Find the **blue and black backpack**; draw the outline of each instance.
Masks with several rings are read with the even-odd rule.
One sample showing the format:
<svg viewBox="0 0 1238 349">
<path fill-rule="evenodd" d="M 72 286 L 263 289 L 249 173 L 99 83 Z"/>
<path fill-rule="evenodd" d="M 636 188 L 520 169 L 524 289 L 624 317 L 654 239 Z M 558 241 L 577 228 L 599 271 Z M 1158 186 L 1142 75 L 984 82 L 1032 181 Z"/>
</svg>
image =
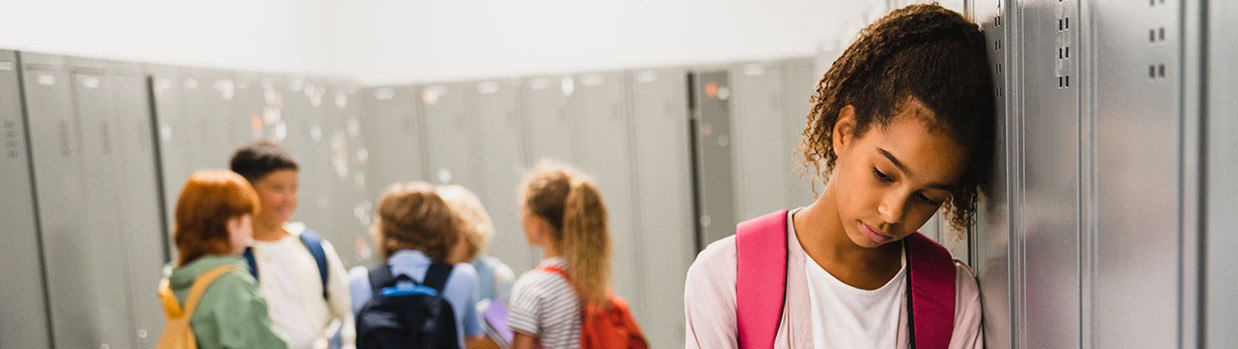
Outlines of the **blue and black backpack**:
<svg viewBox="0 0 1238 349">
<path fill-rule="evenodd" d="M 454 313 L 450 304 L 443 296 L 444 287 L 453 267 L 449 264 L 432 263 L 420 284 L 405 275 L 393 276 L 390 265 L 384 265 L 369 269 L 369 280 L 374 294 L 356 315 L 357 349 L 426 348 L 441 349 L 459 349 L 459 345 Z"/>
</svg>

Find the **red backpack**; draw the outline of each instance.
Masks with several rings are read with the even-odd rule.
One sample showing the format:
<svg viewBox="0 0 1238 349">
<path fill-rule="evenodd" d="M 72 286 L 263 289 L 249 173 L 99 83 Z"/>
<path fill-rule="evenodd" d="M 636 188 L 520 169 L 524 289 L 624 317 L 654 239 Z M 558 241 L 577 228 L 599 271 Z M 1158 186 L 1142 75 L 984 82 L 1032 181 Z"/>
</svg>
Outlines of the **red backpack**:
<svg viewBox="0 0 1238 349">
<path fill-rule="evenodd" d="M 787 268 L 787 210 L 781 210 L 738 224 L 736 237 L 737 259 L 737 321 L 740 348 L 773 348 L 778 330 L 785 300 Z M 955 268 L 948 250 L 918 232 L 905 238 L 907 249 L 906 253 L 909 266 L 908 289 L 911 314 L 908 319 L 911 348 L 947 348 L 953 330 L 955 303 Z"/>
<path fill-rule="evenodd" d="M 626 302 L 623 298 L 614 295 L 609 287 L 606 291 L 608 304 L 606 308 L 585 302 L 582 310 L 583 316 L 580 347 L 587 349 L 647 349 L 649 345 L 643 334 L 631 315 Z M 565 270 L 550 266 L 544 266 L 537 269 L 539 270 L 555 273 L 571 283 L 571 279 Z"/>
</svg>

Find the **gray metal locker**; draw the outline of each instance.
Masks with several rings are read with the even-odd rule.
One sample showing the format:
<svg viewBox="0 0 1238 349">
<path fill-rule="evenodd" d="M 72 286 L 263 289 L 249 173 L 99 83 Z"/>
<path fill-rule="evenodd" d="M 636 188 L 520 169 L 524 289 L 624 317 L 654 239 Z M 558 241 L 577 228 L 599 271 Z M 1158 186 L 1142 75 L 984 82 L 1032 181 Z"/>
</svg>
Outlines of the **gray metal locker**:
<svg viewBox="0 0 1238 349">
<path fill-rule="evenodd" d="M 494 224 L 495 233 L 489 246 L 488 253 L 500 259 L 515 271 L 532 270 L 542 258 L 526 241 L 521 223 L 522 214 L 518 194 L 526 163 L 524 156 L 524 125 L 521 113 L 520 92 L 522 80 L 506 80 L 483 81 L 472 84 L 468 104 L 473 105 L 479 146 L 477 171 L 483 183 L 482 188 L 473 188 L 484 204 Z"/>
<path fill-rule="evenodd" d="M 1017 277 L 1012 277 L 1011 265 L 1016 262 L 1011 257 L 1011 221 L 1012 199 L 1019 196 L 1013 192 L 1008 179 L 1013 175 L 1007 170 L 1016 157 L 1010 154 L 1017 149 L 1008 135 L 1019 126 L 1012 121 L 1013 99 L 1006 97 L 1014 88 L 1009 77 L 1010 63 L 1007 45 L 1009 38 L 1008 14 L 1002 0 L 995 0 L 976 4 L 976 20 L 981 26 L 986 38 L 995 90 L 996 136 L 994 140 L 994 168 L 988 189 L 983 192 L 977 207 L 976 225 L 969 234 L 972 241 L 972 266 L 982 290 L 981 299 L 983 306 L 985 345 L 991 348 L 1012 348 L 1012 327 L 1018 320 L 1012 316 L 1011 298 L 1012 284 Z"/>
<path fill-rule="evenodd" d="M 645 320 L 650 314 L 644 304 L 645 295 L 641 286 L 647 282 L 642 272 L 645 255 L 638 246 L 642 246 L 636 227 L 634 188 L 635 182 L 632 161 L 633 134 L 629 107 L 627 82 L 622 71 L 581 75 L 576 77 L 575 95 L 572 101 L 572 117 L 577 120 L 576 133 L 579 137 L 575 147 L 579 153 L 577 164 L 581 169 L 595 178 L 607 207 L 612 247 L 612 284 L 616 292 L 628 300 L 633 313 L 637 320 Z"/>
<path fill-rule="evenodd" d="M 481 190 L 480 182 L 477 178 L 474 134 L 476 123 L 470 111 L 471 107 L 466 103 L 467 91 L 473 85 L 466 83 L 453 83 L 449 84 L 433 84 L 422 86 L 418 89 L 421 100 L 421 107 L 426 133 L 426 153 L 431 183 L 441 184 L 448 183 L 458 184 L 474 190 Z"/>
<path fill-rule="evenodd" d="M 1182 6 L 1179 1 L 1159 1 L 1154 2 L 1096 1 L 1090 11 L 1104 15 L 1090 24 L 1095 42 L 1096 65 L 1093 143 L 1094 167 L 1093 191 L 1098 199 L 1094 207 L 1097 228 L 1089 239 L 1094 272 L 1091 276 L 1093 343 L 1102 347 L 1172 347 L 1178 345 L 1179 327 L 1180 247 L 1183 242 L 1178 208 L 1183 200 L 1179 195 L 1183 178 L 1179 175 L 1182 157 L 1178 144 L 1192 139 L 1181 139 L 1182 125 L 1180 87 L 1183 62 L 1180 58 Z"/>
<path fill-rule="evenodd" d="M 641 286 L 645 296 L 645 312 L 636 314 L 652 347 L 678 347 L 684 344 L 685 325 L 682 287 L 687 270 L 696 255 L 693 218 L 691 145 L 688 110 L 688 82 L 687 71 L 683 69 L 637 70 L 629 73 L 633 132 L 636 136 L 633 142 L 637 208 L 635 232 L 639 235 L 639 249 L 649 262 L 643 263 L 641 271 L 646 281 Z M 672 285 L 675 292 L 667 289 Z"/>
<path fill-rule="evenodd" d="M 187 175 L 195 171 L 214 168 L 221 168 L 220 164 L 227 160 L 216 159 L 216 152 L 212 149 L 217 143 L 219 127 L 213 124 L 212 113 L 220 108 L 214 103 L 216 99 L 212 80 L 206 71 L 195 69 L 182 69 L 180 83 L 182 98 L 179 104 L 181 116 L 184 122 L 188 160 Z"/>
<path fill-rule="evenodd" d="M 36 219 L 34 188 L 26 122 L 23 117 L 22 92 L 19 77 L 19 63 L 15 51 L 0 50 L 0 136 L 3 140 L 0 157 L 0 198 L 3 198 L 0 221 L 4 222 L 6 231 L 0 238 L 0 253 L 6 260 L 5 270 L 0 276 L 0 314 L 5 314 L 0 320 L 0 347 L 46 349 L 51 348 L 46 290 L 44 283 L 44 269 L 39 231 Z"/>
<path fill-rule="evenodd" d="M 329 106 L 326 81 L 318 79 L 307 80 L 301 93 L 292 100 L 302 100 L 307 103 L 300 105 L 307 108 L 303 115 L 293 115 L 305 118 L 305 130 L 309 140 L 308 147 L 299 153 L 295 154 L 301 163 L 301 168 L 299 176 L 301 207 L 314 215 L 305 217 L 311 228 L 323 233 L 328 238 L 338 234 L 338 222 L 336 213 L 341 203 L 331 197 L 334 173 L 330 163 L 332 152 L 330 142 L 333 131 L 328 121 Z"/>
<path fill-rule="evenodd" d="M 132 347 L 129 334 L 130 323 L 125 284 L 115 280 L 127 280 L 114 269 L 123 261 L 108 266 L 105 254 L 116 254 L 117 247 L 105 240 L 117 241 L 115 233 L 93 225 L 105 217 L 92 213 L 92 200 L 97 200 L 99 189 L 90 186 L 100 184 L 84 175 L 85 148 L 98 147 L 97 143 L 84 146 L 74 101 L 75 77 L 68 72 L 65 57 L 24 53 L 20 54 L 23 67 L 24 85 L 36 182 L 38 213 L 42 235 L 54 342 L 60 347 Z M 98 132 L 98 120 L 83 118 L 90 132 Z"/>
<path fill-rule="evenodd" d="M 816 92 L 816 85 L 823 73 L 819 73 L 813 57 L 788 59 L 782 61 L 781 110 L 784 138 L 783 148 L 791 166 L 786 172 L 787 192 L 786 204 L 790 207 L 808 206 L 815 201 L 816 196 L 813 192 L 811 173 L 805 171 L 802 177 L 799 169 L 802 156 L 796 151 L 801 142 L 808 114 L 811 108 L 810 97 Z M 823 186 L 817 185 L 817 191 L 823 190 Z"/>
<path fill-rule="evenodd" d="M 191 126 L 183 116 L 181 109 L 183 90 L 180 75 L 175 68 L 154 66 L 147 68 L 149 76 L 149 86 L 153 100 L 153 107 L 155 130 L 158 145 L 156 149 L 159 159 L 159 166 L 166 222 L 169 232 L 175 227 L 175 208 L 180 193 L 190 173 L 189 154 L 190 132 Z M 169 259 L 176 260 L 176 247 L 169 238 Z"/>
<path fill-rule="evenodd" d="M 297 77 L 286 79 L 277 79 L 275 85 L 280 92 L 282 104 L 281 117 L 286 129 L 283 144 L 299 163 L 298 180 L 298 207 L 291 221 L 304 222 L 309 228 L 321 231 L 328 230 L 327 209 L 328 203 L 324 194 L 325 189 L 322 184 L 321 157 L 325 155 L 319 150 L 321 138 L 321 127 L 315 124 L 321 120 L 315 114 L 321 112 L 313 104 L 310 98 L 314 93 L 313 83 L 302 78 Z M 314 129 L 318 126 L 316 138 Z"/>
<path fill-rule="evenodd" d="M 265 119 L 267 107 L 261 77 L 254 74 L 240 73 L 234 80 L 234 97 L 230 114 L 231 122 L 229 151 L 248 143 L 264 138 Z M 230 160 L 231 151 L 228 155 Z"/>
<path fill-rule="evenodd" d="M 695 160 L 697 213 L 696 221 L 698 236 L 696 246 L 698 250 L 704 249 L 708 244 L 734 234 L 737 222 L 734 201 L 732 171 L 732 153 L 730 149 L 731 115 L 730 99 L 732 95 L 728 72 L 724 69 L 699 71 L 692 75 L 693 127 Z"/>
<path fill-rule="evenodd" d="M 1233 136 L 1238 133 L 1238 102 L 1234 98 L 1238 93 L 1234 83 L 1238 81 L 1238 66 L 1233 59 L 1238 56 L 1238 43 L 1231 37 L 1238 29 L 1234 19 L 1238 19 L 1238 4 L 1231 1 L 1207 1 L 1208 10 L 1207 45 L 1208 49 L 1206 86 L 1205 135 L 1205 182 L 1207 187 L 1204 229 L 1204 296 L 1200 301 L 1208 307 L 1204 310 L 1200 344 L 1210 348 L 1234 347 L 1238 342 L 1238 334 L 1231 330 L 1238 327 L 1238 290 L 1238 274 L 1232 273 L 1232 267 L 1238 265 L 1238 256 L 1230 252 L 1238 248 L 1238 237 L 1233 234 L 1238 223 L 1238 217 L 1232 213 L 1238 212 L 1238 184 L 1233 179 L 1238 177 L 1238 139 Z"/>
<path fill-rule="evenodd" d="M 526 158 L 531 165 L 544 158 L 554 159 L 563 162 L 570 163 L 576 159 L 573 153 L 574 137 L 572 130 L 573 121 L 569 112 L 569 105 L 576 88 L 576 81 L 570 76 L 548 76 L 527 78 L 523 92 L 523 114 L 526 121 Z"/>
<path fill-rule="evenodd" d="M 108 64 L 109 73 L 107 79 L 111 88 L 116 139 L 115 148 L 120 155 L 122 177 L 117 187 L 121 189 L 120 201 L 120 214 L 125 221 L 123 234 L 133 312 L 135 348 L 154 348 L 164 326 L 164 315 L 162 305 L 157 297 L 149 296 L 157 287 L 161 276 L 163 264 L 168 261 L 167 252 L 164 248 L 170 237 L 162 216 L 152 121 L 146 77 L 139 64 L 112 62 Z"/>
<path fill-rule="evenodd" d="M 365 165 L 360 163 L 359 152 L 362 148 L 359 99 L 356 86 L 346 82 L 332 81 L 327 84 L 327 94 L 324 98 L 326 113 L 324 140 L 329 150 L 327 154 L 329 168 L 326 174 L 328 179 L 325 184 L 331 198 L 330 211 L 334 226 L 332 231 L 323 233 L 335 247 L 346 267 L 368 264 L 368 256 L 358 252 L 358 247 L 368 247 L 369 224 L 367 217 L 370 208 L 364 204 L 369 199 L 365 186 Z"/>
<path fill-rule="evenodd" d="M 750 219 L 780 209 L 793 209 L 787 201 L 789 189 L 785 182 L 786 173 L 793 172 L 790 159 L 793 149 L 786 148 L 789 126 L 784 124 L 782 93 L 782 66 L 776 62 L 755 62 L 736 65 L 730 72 L 730 89 L 719 88 L 718 95 L 730 95 L 732 116 L 730 127 L 730 136 L 719 136 L 719 144 L 728 143 L 732 153 L 732 170 L 734 182 L 734 195 L 736 217 L 740 220 Z"/>
<path fill-rule="evenodd" d="M 1026 312 L 1018 343 L 1031 347 L 1061 347 L 1077 345 L 1080 341 L 1081 312 L 1080 255 L 1081 230 L 1080 145 L 1080 98 L 1087 81 L 1078 71 L 1078 61 L 1087 52 L 1078 45 L 1080 28 L 1087 23 L 1079 18 L 1079 0 L 1059 2 L 1028 3 L 1021 6 L 1020 29 L 1025 33 L 1019 44 L 1022 89 L 1018 98 L 1023 108 L 1019 112 L 1023 142 L 1018 154 L 1021 164 L 1015 168 L 1019 173 L 1020 216 L 1015 225 L 1024 250 L 1020 305 Z"/>
<path fill-rule="evenodd" d="M 360 120 L 365 127 L 366 149 L 368 170 L 365 181 L 369 191 L 369 198 L 375 206 L 383 190 L 392 183 L 427 179 L 424 169 L 424 151 L 422 125 L 416 102 L 416 89 L 412 85 L 398 87 L 379 87 L 363 89 L 362 96 L 366 102 L 363 106 L 365 112 Z"/>
<path fill-rule="evenodd" d="M 89 59 L 69 58 L 67 63 L 71 72 L 73 85 L 73 99 L 78 125 L 83 166 L 84 206 L 87 222 L 84 230 L 76 232 L 75 239 L 88 246 L 84 253 L 73 258 L 84 261 L 86 278 L 72 281 L 89 305 L 95 309 L 98 323 L 96 329 L 101 332 L 102 342 L 120 347 L 136 347 L 131 341 L 136 338 L 136 329 L 133 323 L 133 296 L 137 291 L 130 281 L 126 236 L 128 215 L 136 212 L 125 212 L 117 202 L 122 199 L 121 186 L 125 173 L 121 162 L 124 155 L 120 150 L 120 125 L 115 114 L 115 105 L 123 101 L 115 99 L 113 81 L 107 75 L 107 62 Z M 146 291 L 154 290 L 157 284 L 152 284 Z M 149 262 L 159 265 L 161 258 Z"/>
<path fill-rule="evenodd" d="M 207 129 L 207 137 L 204 143 L 200 144 L 202 153 L 202 169 L 219 169 L 228 168 L 231 154 L 233 150 L 230 146 L 233 140 L 232 104 L 235 97 L 235 84 L 231 79 L 231 74 L 227 72 L 214 70 L 203 70 L 198 72 L 203 84 L 198 91 L 204 95 L 205 108 L 200 115 L 203 124 Z"/>
</svg>

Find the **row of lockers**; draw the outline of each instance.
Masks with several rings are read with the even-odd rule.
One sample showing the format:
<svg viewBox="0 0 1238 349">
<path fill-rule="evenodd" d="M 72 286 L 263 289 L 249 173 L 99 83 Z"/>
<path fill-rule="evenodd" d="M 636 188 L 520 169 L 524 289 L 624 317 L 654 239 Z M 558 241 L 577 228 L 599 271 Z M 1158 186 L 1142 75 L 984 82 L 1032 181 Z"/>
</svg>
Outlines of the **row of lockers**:
<svg viewBox="0 0 1238 349">
<path fill-rule="evenodd" d="M 1200 0 L 1100 1 L 998 1 L 973 1 L 969 7 L 988 37 L 999 111 L 998 166 L 993 188 L 987 192 L 973 235 L 972 258 L 981 283 L 986 344 L 1001 348 L 1184 348 L 1233 346 L 1235 278 L 1227 272 L 1236 262 L 1227 251 L 1238 245 L 1232 237 L 1235 162 L 1219 154 L 1233 154 L 1233 116 L 1234 28 L 1238 8 L 1228 2 Z"/>
<path fill-rule="evenodd" d="M 678 346 L 683 340 L 682 279 L 698 248 L 728 234 L 735 221 L 778 208 L 805 205 L 813 200 L 808 181 L 793 175 L 794 153 L 817 72 L 810 58 L 694 68 L 670 68 L 466 82 L 361 88 L 347 81 L 181 68 L 7 51 L 0 58 L 0 90 L 6 150 L 4 220 L 11 229 L 0 249 L 15 264 L 4 273 L 2 310 L 6 315 L 0 328 L 1 346 L 150 348 L 162 327 L 162 312 L 153 293 L 162 265 L 176 256 L 167 236 L 180 187 L 191 171 L 225 167 L 232 149 L 255 139 L 279 140 L 301 161 L 301 204 L 295 217 L 324 233 L 349 266 L 375 262 L 368 226 L 376 196 L 389 183 L 411 180 L 461 184 L 479 193 L 499 229 L 489 250 L 519 272 L 533 268 L 542 255 L 526 245 L 519 223 L 518 187 L 523 171 L 545 157 L 577 165 L 597 178 L 610 211 L 615 257 L 614 288 L 631 301 L 635 313 L 656 346 Z"/>
<path fill-rule="evenodd" d="M 574 164 L 597 178 L 608 207 L 614 248 L 614 288 L 630 302 L 635 315 L 655 346 L 680 346 L 683 340 L 682 293 L 683 275 L 700 247 L 730 234 L 738 220 L 783 207 L 806 205 L 814 199 L 808 181 L 793 174 L 794 153 L 807 112 L 807 104 L 818 74 L 812 58 L 690 68 L 671 68 L 368 88 L 361 93 L 373 99 L 366 114 L 385 150 L 372 152 L 375 161 L 369 175 L 389 181 L 414 172 L 436 183 L 459 183 L 477 191 L 488 208 L 498 230 L 489 251 L 519 271 L 533 269 L 542 254 L 527 245 L 520 230 L 518 187 L 523 171 L 544 158 Z M 396 149 L 425 149 L 409 157 Z M 381 157 L 400 156 L 402 161 L 377 160 Z"/>
</svg>

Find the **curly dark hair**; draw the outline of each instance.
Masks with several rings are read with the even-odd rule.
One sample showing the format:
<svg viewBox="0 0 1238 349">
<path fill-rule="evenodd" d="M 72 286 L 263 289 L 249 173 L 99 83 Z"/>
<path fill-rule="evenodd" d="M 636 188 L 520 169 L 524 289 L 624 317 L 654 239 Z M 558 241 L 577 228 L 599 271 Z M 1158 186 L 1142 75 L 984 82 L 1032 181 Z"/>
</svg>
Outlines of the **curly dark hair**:
<svg viewBox="0 0 1238 349">
<path fill-rule="evenodd" d="M 875 126 L 887 126 L 900 109 L 911 100 L 918 101 L 933 112 L 926 118 L 932 132 L 942 132 L 966 147 L 969 153 L 969 164 L 944 207 L 949 213 L 952 226 L 962 232 L 974 223 L 977 197 L 991 171 L 995 119 L 993 85 L 986 53 L 986 41 L 978 26 L 958 13 L 934 4 L 917 4 L 895 10 L 863 29 L 855 40 L 833 64 L 817 85 L 800 147 L 803 171 L 811 164 L 814 186 L 833 172 L 837 156 L 832 145 L 832 132 L 842 110 L 849 105 L 855 109 L 856 124 L 854 136 L 859 137 Z"/>
</svg>

